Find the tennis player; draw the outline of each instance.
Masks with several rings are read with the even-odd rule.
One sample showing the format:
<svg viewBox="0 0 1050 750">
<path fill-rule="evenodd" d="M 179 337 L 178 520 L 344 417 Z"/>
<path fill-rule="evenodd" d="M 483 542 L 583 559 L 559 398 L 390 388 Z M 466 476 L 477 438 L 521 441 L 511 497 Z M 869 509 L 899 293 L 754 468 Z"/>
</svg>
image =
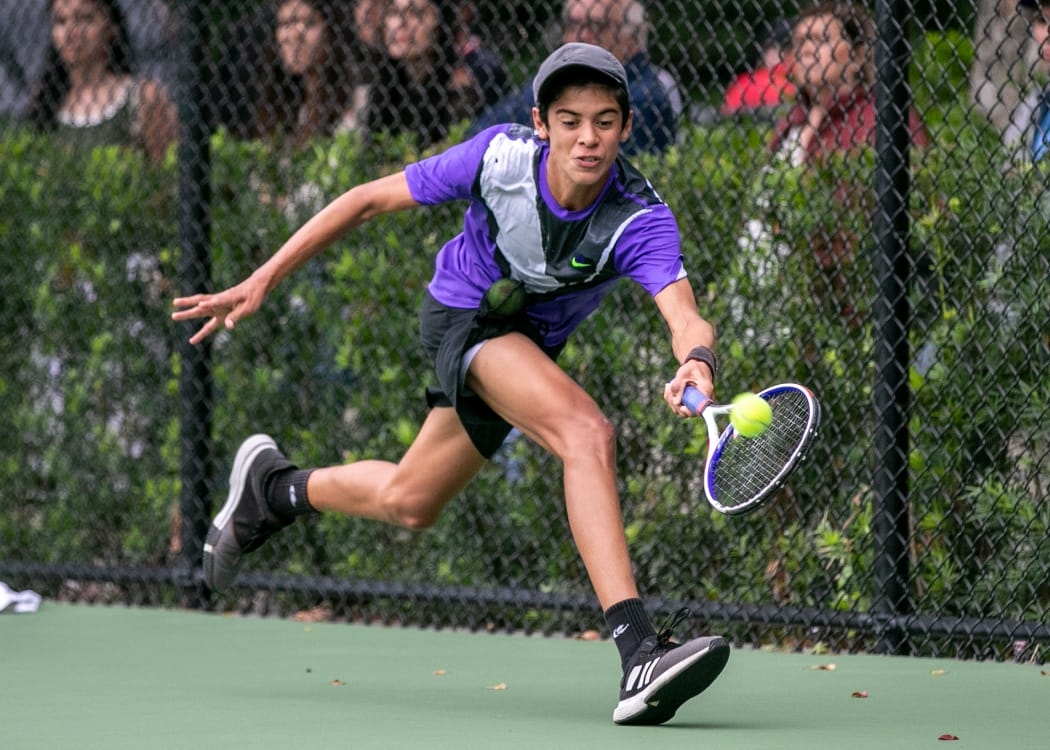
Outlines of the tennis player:
<svg viewBox="0 0 1050 750">
<path fill-rule="evenodd" d="M 451 201 L 467 201 L 463 230 L 440 249 L 421 311 L 421 345 L 433 360 L 440 388 L 428 391 L 429 412 L 414 442 L 399 462 L 368 460 L 324 468 L 298 469 L 267 435 L 253 435 L 240 446 L 231 472 L 229 496 L 206 536 L 203 564 L 207 585 L 221 591 L 233 582 L 243 557 L 303 513 L 336 512 L 419 529 L 429 527 L 498 449 L 513 425 L 563 462 L 566 508 L 571 530 L 621 658 L 623 678 L 613 721 L 622 724 L 660 724 L 672 718 L 681 704 L 707 688 L 723 670 L 731 650 L 725 638 L 710 635 L 679 644 L 670 640 L 673 623 L 657 634 L 639 598 L 625 537 L 618 495 L 614 429 L 593 399 L 555 363 L 567 339 L 621 277 L 631 278 L 651 294 L 670 331 L 671 347 L 680 366 L 662 394 L 674 414 L 693 416 L 680 399 L 687 383 L 711 397 L 715 373 L 714 328 L 700 316 L 683 264 L 677 220 L 643 175 L 618 154 L 632 126 L 625 69 L 608 50 L 575 42 L 558 48 L 542 63 L 534 80 L 533 126 L 496 125 L 438 155 L 410 164 L 402 171 L 350 189 L 305 223 L 275 254 L 244 281 L 224 291 L 174 299 L 173 320 L 207 319 L 190 341 L 195 344 L 222 327 L 231 329 L 257 310 L 279 282 L 353 228 L 380 214 Z"/>
</svg>

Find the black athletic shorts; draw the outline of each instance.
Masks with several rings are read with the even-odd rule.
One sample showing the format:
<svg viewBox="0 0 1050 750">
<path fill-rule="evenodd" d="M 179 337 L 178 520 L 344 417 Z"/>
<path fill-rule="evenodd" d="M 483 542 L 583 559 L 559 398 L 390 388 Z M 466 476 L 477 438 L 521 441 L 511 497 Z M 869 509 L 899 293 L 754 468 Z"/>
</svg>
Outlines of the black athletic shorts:
<svg viewBox="0 0 1050 750">
<path fill-rule="evenodd" d="M 513 428 L 492 410 L 481 398 L 464 386 L 464 355 L 473 348 L 487 340 L 516 331 L 526 335 L 554 360 L 563 347 L 544 347 L 536 330 L 523 315 L 512 318 L 489 319 L 481 317 L 477 310 L 447 307 L 436 300 L 427 292 L 424 297 L 420 317 L 420 333 L 422 346 L 434 365 L 439 387 L 427 389 L 426 397 L 429 407 L 454 407 L 472 442 L 486 459 L 491 458 Z"/>
</svg>

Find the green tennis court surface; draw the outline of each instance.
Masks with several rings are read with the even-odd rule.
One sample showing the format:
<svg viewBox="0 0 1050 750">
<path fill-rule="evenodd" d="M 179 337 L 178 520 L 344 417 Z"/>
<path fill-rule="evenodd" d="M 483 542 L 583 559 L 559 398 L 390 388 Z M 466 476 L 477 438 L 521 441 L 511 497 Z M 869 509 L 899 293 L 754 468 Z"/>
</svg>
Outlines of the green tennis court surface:
<svg viewBox="0 0 1050 750">
<path fill-rule="evenodd" d="M 616 727 L 610 720 L 618 689 L 619 669 L 614 647 L 607 642 L 299 622 L 174 611 L 46 604 L 35 614 L 0 616 L 0 748 L 151 749 L 184 748 L 530 748 L 663 748 L 777 750 L 828 748 L 1039 749 L 1050 747 L 1050 667 L 877 656 L 818 656 L 735 650 L 724 674 L 709 691 L 683 707 L 670 723 L 656 728 Z"/>
</svg>

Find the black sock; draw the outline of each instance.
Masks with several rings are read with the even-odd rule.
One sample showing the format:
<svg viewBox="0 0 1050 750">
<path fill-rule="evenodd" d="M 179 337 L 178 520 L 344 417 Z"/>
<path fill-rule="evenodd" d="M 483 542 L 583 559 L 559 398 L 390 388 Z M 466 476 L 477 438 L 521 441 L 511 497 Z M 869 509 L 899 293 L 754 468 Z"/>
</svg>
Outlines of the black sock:
<svg viewBox="0 0 1050 750">
<path fill-rule="evenodd" d="M 605 611 L 604 615 L 620 655 L 622 666 L 626 667 L 627 662 L 635 653 L 644 638 L 655 635 L 655 631 L 645 611 L 642 601 L 636 598 L 630 598 L 617 603 Z"/>
<path fill-rule="evenodd" d="M 307 495 L 306 484 L 309 476 L 313 470 L 300 470 L 296 468 L 291 468 L 276 472 L 267 478 L 265 489 L 267 503 L 275 514 L 282 519 L 291 520 L 298 516 L 318 512 L 310 505 Z"/>
</svg>

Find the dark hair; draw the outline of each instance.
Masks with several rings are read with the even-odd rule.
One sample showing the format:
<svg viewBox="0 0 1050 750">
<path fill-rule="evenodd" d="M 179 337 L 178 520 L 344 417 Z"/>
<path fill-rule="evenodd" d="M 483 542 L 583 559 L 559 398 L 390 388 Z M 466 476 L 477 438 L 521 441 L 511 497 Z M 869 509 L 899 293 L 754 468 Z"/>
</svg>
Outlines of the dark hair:
<svg viewBox="0 0 1050 750">
<path fill-rule="evenodd" d="M 313 137 L 330 135 L 351 103 L 355 86 L 366 81 L 366 72 L 361 55 L 362 46 L 353 25 L 353 6 L 343 0 L 303 0 L 321 16 L 325 27 L 323 44 L 326 49 L 320 76 L 324 88 L 323 95 L 307 101 L 304 77 L 292 74 L 285 69 L 280 59 L 275 37 L 275 26 L 271 26 L 264 48 L 267 72 L 260 96 L 255 104 L 257 129 L 259 136 L 294 135 L 297 142 L 303 143 Z M 286 0 L 274 0 L 273 5 L 275 13 Z"/>
<path fill-rule="evenodd" d="M 792 21 L 785 17 L 780 17 L 773 21 L 769 26 L 761 45 L 763 49 L 775 48 L 780 49 L 790 47 L 792 42 L 793 26 Z"/>
<path fill-rule="evenodd" d="M 69 72 L 52 40 L 49 39 L 46 61 L 40 77 L 34 86 L 30 106 L 26 116 L 29 123 L 33 128 L 43 132 L 53 130 L 56 124 L 56 116 L 71 85 Z M 117 75 L 129 75 L 134 73 L 133 55 L 123 11 L 116 0 L 89 0 L 105 12 L 108 19 L 117 31 L 111 44 L 107 70 Z M 48 0 L 48 11 L 52 11 L 54 0 Z"/>
<path fill-rule="evenodd" d="M 1050 0 L 1018 0 L 1017 5 L 1018 11 L 1022 13 L 1036 12 L 1040 11 L 1043 6 L 1050 6 Z"/>
<path fill-rule="evenodd" d="M 549 125 L 548 116 L 550 105 L 561 96 L 565 89 L 572 87 L 593 85 L 603 88 L 615 97 L 623 118 L 623 125 L 626 125 L 627 118 L 630 111 L 630 104 L 628 92 L 622 86 L 616 85 L 605 75 L 591 68 L 580 66 L 569 66 L 555 73 L 543 85 L 543 95 L 542 100 L 537 102 L 540 118 L 545 125 Z"/>
<path fill-rule="evenodd" d="M 373 90 L 368 120 L 368 130 L 372 132 L 401 133 L 414 133 L 419 146 L 426 147 L 441 140 L 447 135 L 450 123 L 465 114 L 459 110 L 470 105 L 458 100 L 450 89 L 450 83 L 457 56 L 455 45 L 455 30 L 459 23 L 458 4 L 452 0 L 428 0 L 438 12 L 438 22 L 435 32 L 435 43 L 427 77 L 422 83 L 415 82 L 402 62 L 385 55 L 379 70 L 377 84 Z"/>
</svg>

